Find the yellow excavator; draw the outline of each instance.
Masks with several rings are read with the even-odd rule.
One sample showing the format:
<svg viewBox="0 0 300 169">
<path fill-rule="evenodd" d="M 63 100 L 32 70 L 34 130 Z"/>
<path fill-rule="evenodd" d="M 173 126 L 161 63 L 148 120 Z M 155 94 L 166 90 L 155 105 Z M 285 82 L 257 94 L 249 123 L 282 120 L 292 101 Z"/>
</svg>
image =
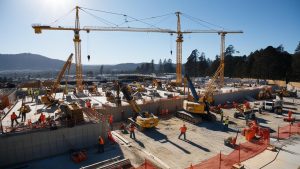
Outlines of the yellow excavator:
<svg viewBox="0 0 300 169">
<path fill-rule="evenodd" d="M 58 103 L 58 100 L 55 99 L 55 96 L 53 96 L 58 88 L 59 88 L 61 80 L 63 77 L 67 69 L 69 72 L 72 62 L 73 53 L 71 53 L 69 57 L 65 63 L 63 67 L 59 73 L 56 80 L 51 88 L 52 89 L 47 89 L 46 93 L 45 95 L 41 97 L 41 102 L 44 104 L 48 106 Z"/>
<path fill-rule="evenodd" d="M 157 126 L 159 121 L 158 117 L 146 111 L 142 111 L 141 109 L 135 101 L 131 94 L 128 86 L 124 84 L 119 83 L 121 88 L 121 90 L 128 103 L 129 103 L 132 109 L 134 114 L 132 118 L 129 118 L 129 122 L 130 121 L 135 124 L 140 131 L 142 131 L 146 128 L 152 128 Z"/>
<path fill-rule="evenodd" d="M 209 110 L 210 108 L 209 106 L 210 104 L 213 100 L 212 95 L 206 94 L 208 95 L 205 95 L 200 98 L 199 97 L 191 80 L 188 75 L 185 75 L 184 82 L 188 84 L 189 89 L 190 89 L 193 96 L 193 101 L 185 100 L 183 102 L 183 110 L 179 111 L 176 113 L 177 117 L 178 117 L 195 124 L 200 122 L 204 119 L 211 121 L 213 121 L 217 118 L 212 114 L 211 114 Z"/>
</svg>

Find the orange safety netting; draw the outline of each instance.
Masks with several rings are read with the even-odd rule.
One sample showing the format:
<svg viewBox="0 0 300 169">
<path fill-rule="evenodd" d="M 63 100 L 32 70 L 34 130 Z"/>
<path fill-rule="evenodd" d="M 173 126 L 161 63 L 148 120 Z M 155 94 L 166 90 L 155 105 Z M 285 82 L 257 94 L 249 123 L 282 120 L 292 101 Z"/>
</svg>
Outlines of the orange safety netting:
<svg viewBox="0 0 300 169">
<path fill-rule="evenodd" d="M 192 167 L 195 169 L 220 169 L 218 168 L 227 169 L 231 169 L 233 165 L 242 161 L 249 159 L 262 152 L 266 149 L 268 145 L 267 141 L 260 141 L 257 143 L 247 142 L 240 145 L 240 149 L 238 148 L 229 154 L 230 155 L 219 154 L 201 163 L 194 166 Z"/>
<path fill-rule="evenodd" d="M 134 169 L 159 169 L 157 167 L 147 160 L 145 160 L 145 162 L 140 166 Z"/>
<path fill-rule="evenodd" d="M 258 140 L 255 142 L 248 142 L 241 144 L 232 152 L 228 155 L 221 154 L 221 153 L 207 160 L 202 162 L 199 164 L 192 166 L 192 165 L 188 168 L 199 169 L 220 169 L 218 168 L 227 169 L 231 169 L 234 164 L 239 163 L 246 160 L 251 158 L 262 152 L 268 147 L 269 143 L 269 131 L 265 130 L 263 136 L 260 140 Z"/>
<path fill-rule="evenodd" d="M 278 131 L 275 136 L 274 134 L 273 137 L 280 139 L 284 139 L 288 138 L 292 135 L 296 134 L 300 134 L 300 122 L 292 124 L 286 126 L 280 127 L 279 126 Z"/>
</svg>

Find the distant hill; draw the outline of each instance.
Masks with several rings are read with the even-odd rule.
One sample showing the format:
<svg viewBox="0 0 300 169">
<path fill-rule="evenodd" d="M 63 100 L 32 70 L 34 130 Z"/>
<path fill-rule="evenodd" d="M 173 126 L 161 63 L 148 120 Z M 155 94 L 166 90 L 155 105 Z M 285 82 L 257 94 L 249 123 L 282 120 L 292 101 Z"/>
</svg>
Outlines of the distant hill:
<svg viewBox="0 0 300 169">
<path fill-rule="evenodd" d="M 64 63 L 64 61 L 59 60 L 55 59 L 51 59 L 44 56 L 35 54 L 27 53 L 23 53 L 19 54 L 0 54 L 0 61 L 1 59 L 0 65 L 0 69 L 1 71 L 14 70 L 53 70 L 60 69 Z"/>
<path fill-rule="evenodd" d="M 56 70 L 60 70 L 63 65 L 66 62 L 61 60 L 56 59 L 52 59 L 41 55 L 28 53 L 21 53 L 19 54 L 0 54 L 0 71 L 41 71 Z M 103 70 L 106 71 L 113 71 L 111 70 L 120 71 L 128 71 L 135 70 L 137 66 L 141 65 L 141 63 L 121 63 L 123 64 L 109 65 L 103 65 Z M 99 71 L 101 65 L 83 65 L 83 70 L 86 71 Z M 73 69 L 74 71 L 74 65 L 73 67 L 72 65 Z"/>
</svg>

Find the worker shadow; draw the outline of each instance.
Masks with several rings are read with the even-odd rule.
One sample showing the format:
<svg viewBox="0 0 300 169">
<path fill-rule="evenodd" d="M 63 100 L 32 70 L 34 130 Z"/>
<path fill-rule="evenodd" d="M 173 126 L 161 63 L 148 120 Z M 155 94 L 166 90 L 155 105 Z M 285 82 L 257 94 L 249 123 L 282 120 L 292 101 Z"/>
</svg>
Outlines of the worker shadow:
<svg viewBox="0 0 300 169">
<path fill-rule="evenodd" d="M 136 139 L 133 140 L 140 146 L 140 147 L 145 148 L 145 145 L 140 141 Z"/>
<path fill-rule="evenodd" d="M 264 119 L 262 118 L 256 117 L 256 119 L 259 124 L 263 123 L 264 124 L 268 124 L 269 120 Z"/>
<path fill-rule="evenodd" d="M 206 148 L 201 146 L 202 145 L 197 144 L 190 140 L 183 140 L 186 142 L 192 145 L 193 146 L 194 146 L 206 152 L 210 152 L 210 150 Z"/>
<path fill-rule="evenodd" d="M 230 125 L 229 128 L 226 130 L 225 128 L 223 124 L 224 123 L 210 122 L 203 122 L 199 124 L 196 124 L 196 126 L 205 128 L 209 130 L 216 131 L 232 132 L 236 132 L 237 130 L 230 128 Z"/>
<path fill-rule="evenodd" d="M 157 129 L 151 129 L 144 132 L 142 133 L 144 134 L 150 138 L 151 138 L 155 141 L 157 141 L 163 144 L 165 143 L 169 143 L 177 148 L 187 154 L 191 154 L 192 153 L 179 145 L 168 139 L 168 137 L 164 134 L 158 131 L 159 129 L 155 128 Z"/>
</svg>

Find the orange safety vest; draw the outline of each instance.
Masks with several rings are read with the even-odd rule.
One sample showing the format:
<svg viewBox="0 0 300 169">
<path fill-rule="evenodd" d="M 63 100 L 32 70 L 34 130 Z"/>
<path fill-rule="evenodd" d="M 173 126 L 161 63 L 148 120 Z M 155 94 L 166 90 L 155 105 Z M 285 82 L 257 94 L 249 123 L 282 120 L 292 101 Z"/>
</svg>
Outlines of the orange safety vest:
<svg viewBox="0 0 300 169">
<path fill-rule="evenodd" d="M 13 120 L 17 119 L 17 116 L 14 112 L 11 116 L 11 120 Z"/>
<path fill-rule="evenodd" d="M 89 109 L 91 107 L 91 103 L 88 101 L 87 103 L 86 101 L 86 105 Z"/>
<path fill-rule="evenodd" d="M 288 113 L 288 117 L 291 117 L 292 116 L 292 112 L 290 110 Z"/>
<path fill-rule="evenodd" d="M 180 129 L 182 133 L 185 133 L 187 129 L 188 128 L 184 126 L 180 128 Z"/>
<path fill-rule="evenodd" d="M 43 121 L 45 121 L 45 115 L 44 114 L 40 116 L 40 120 Z"/>
<path fill-rule="evenodd" d="M 104 145 L 104 139 L 103 141 L 102 137 L 99 138 L 99 143 L 100 145 Z"/>
<path fill-rule="evenodd" d="M 110 116 L 109 121 L 110 124 L 114 123 L 113 122 L 113 116 Z"/>
<path fill-rule="evenodd" d="M 130 131 L 133 132 L 134 132 L 135 128 L 135 126 L 133 125 L 131 126 L 130 127 Z"/>
</svg>

